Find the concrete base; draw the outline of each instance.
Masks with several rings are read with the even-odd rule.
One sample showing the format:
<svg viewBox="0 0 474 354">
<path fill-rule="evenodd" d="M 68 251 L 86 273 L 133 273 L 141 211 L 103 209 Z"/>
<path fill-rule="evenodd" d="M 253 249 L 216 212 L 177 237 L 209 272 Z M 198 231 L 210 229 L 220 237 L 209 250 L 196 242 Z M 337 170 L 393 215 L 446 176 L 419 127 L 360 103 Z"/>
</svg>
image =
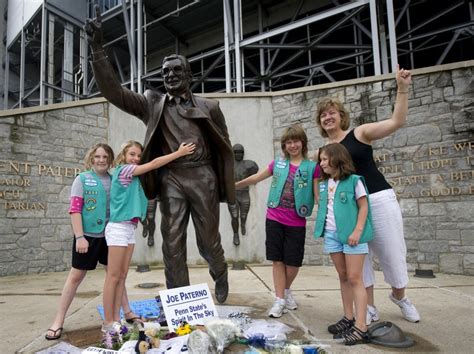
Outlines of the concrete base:
<svg viewBox="0 0 474 354">
<path fill-rule="evenodd" d="M 447 352 L 466 353 L 471 352 L 474 342 L 472 334 L 474 326 L 474 277 L 438 274 L 434 279 L 411 278 L 407 294 L 422 316 L 421 323 L 411 323 L 404 320 L 399 309 L 388 298 L 389 288 L 383 281 L 383 275 L 377 271 L 376 302 L 382 320 L 395 323 L 417 343 L 403 352 Z M 0 333 L 1 353 L 33 353 L 54 345 L 57 341 L 46 341 L 43 336 L 53 319 L 67 272 L 18 276 L 0 277 L 0 315 L 4 322 Z M 331 336 L 327 331 L 327 326 L 339 319 L 342 314 L 339 285 L 334 267 L 303 266 L 293 285 L 293 294 L 299 306 L 297 310 L 288 312 L 280 320 L 295 329 L 290 338 L 311 339 L 327 345 L 328 352 L 336 353 L 371 353 L 403 351 L 369 344 L 350 347 L 334 343 Z M 61 340 L 83 348 L 100 338 L 100 316 L 95 307 L 102 302 L 102 290 L 105 271 L 98 269 L 88 274 L 69 310 L 64 326 L 64 332 Z M 271 267 L 246 265 L 244 270 L 229 270 L 230 292 L 226 305 L 254 307 L 251 318 L 266 318 L 266 311 L 273 303 Z M 164 283 L 163 269 L 153 269 L 149 272 L 141 273 L 130 270 L 127 283 L 130 300 L 150 299 L 165 288 L 143 289 L 138 284 L 154 282 Z M 189 270 L 192 284 L 207 282 L 213 293 L 214 285 L 206 268 L 193 268 Z"/>
</svg>

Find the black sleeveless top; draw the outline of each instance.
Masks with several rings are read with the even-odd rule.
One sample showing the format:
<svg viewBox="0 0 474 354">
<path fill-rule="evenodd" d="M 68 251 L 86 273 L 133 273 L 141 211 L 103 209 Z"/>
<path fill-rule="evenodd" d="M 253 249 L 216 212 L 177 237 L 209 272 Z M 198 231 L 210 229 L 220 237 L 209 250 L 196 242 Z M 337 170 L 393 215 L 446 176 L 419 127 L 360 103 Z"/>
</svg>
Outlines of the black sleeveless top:
<svg viewBox="0 0 474 354">
<path fill-rule="evenodd" d="M 365 180 L 369 193 L 372 194 L 384 190 L 392 188 L 383 175 L 378 169 L 373 158 L 373 151 L 372 146 L 361 142 L 356 139 L 353 128 L 340 143 L 346 147 L 352 157 L 356 170 L 356 174 L 363 176 Z"/>
</svg>

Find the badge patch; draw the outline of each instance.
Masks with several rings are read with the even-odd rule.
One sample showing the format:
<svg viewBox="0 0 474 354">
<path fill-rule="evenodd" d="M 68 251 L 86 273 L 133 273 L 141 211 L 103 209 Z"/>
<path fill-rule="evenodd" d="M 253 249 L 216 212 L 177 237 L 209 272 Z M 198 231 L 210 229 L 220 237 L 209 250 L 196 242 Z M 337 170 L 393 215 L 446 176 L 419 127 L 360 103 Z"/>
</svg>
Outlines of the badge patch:
<svg viewBox="0 0 474 354">
<path fill-rule="evenodd" d="M 85 202 L 86 210 L 89 211 L 95 210 L 96 208 L 97 200 L 94 198 L 90 197 L 85 200 Z"/>
<path fill-rule="evenodd" d="M 342 203 L 346 203 L 347 201 L 347 196 L 346 192 L 340 192 L 340 199 Z"/>
<path fill-rule="evenodd" d="M 299 214 L 301 215 L 305 215 L 305 217 L 308 213 L 309 209 L 306 205 L 302 205 L 299 209 Z"/>
<path fill-rule="evenodd" d="M 85 185 L 88 186 L 93 186 L 93 187 L 98 185 L 97 181 L 94 181 L 96 180 L 90 178 L 86 178 L 84 182 Z"/>
<path fill-rule="evenodd" d="M 276 163 L 276 167 L 279 168 L 285 168 L 287 164 L 285 160 L 278 160 Z"/>
</svg>

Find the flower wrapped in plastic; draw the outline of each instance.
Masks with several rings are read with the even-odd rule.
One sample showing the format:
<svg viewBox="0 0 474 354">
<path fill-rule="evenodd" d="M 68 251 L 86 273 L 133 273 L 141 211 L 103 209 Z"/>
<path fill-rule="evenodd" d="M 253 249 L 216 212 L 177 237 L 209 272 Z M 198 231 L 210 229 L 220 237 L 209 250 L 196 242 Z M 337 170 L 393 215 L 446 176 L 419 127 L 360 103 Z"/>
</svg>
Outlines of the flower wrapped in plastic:
<svg viewBox="0 0 474 354">
<path fill-rule="evenodd" d="M 209 353 L 211 345 L 211 340 L 210 336 L 206 333 L 198 329 L 192 332 L 189 336 L 187 345 L 189 354 L 196 354 Z"/>
<path fill-rule="evenodd" d="M 229 319 L 214 318 L 205 323 L 206 329 L 218 353 L 222 353 L 224 350 L 224 348 L 234 341 L 236 336 L 238 336 L 240 332 L 239 328 Z"/>
</svg>

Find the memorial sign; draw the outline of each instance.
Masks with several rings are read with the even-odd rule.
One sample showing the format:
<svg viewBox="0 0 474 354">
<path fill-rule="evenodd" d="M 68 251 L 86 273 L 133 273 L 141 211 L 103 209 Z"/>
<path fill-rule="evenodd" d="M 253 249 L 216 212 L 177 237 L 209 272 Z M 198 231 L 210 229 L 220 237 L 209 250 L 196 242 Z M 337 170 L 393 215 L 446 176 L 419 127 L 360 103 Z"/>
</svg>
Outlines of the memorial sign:
<svg viewBox="0 0 474 354">
<path fill-rule="evenodd" d="M 167 323 L 170 330 L 175 330 L 183 321 L 193 325 L 203 324 L 207 318 L 219 317 L 218 316 L 208 285 L 205 283 L 159 291 Z"/>
</svg>

